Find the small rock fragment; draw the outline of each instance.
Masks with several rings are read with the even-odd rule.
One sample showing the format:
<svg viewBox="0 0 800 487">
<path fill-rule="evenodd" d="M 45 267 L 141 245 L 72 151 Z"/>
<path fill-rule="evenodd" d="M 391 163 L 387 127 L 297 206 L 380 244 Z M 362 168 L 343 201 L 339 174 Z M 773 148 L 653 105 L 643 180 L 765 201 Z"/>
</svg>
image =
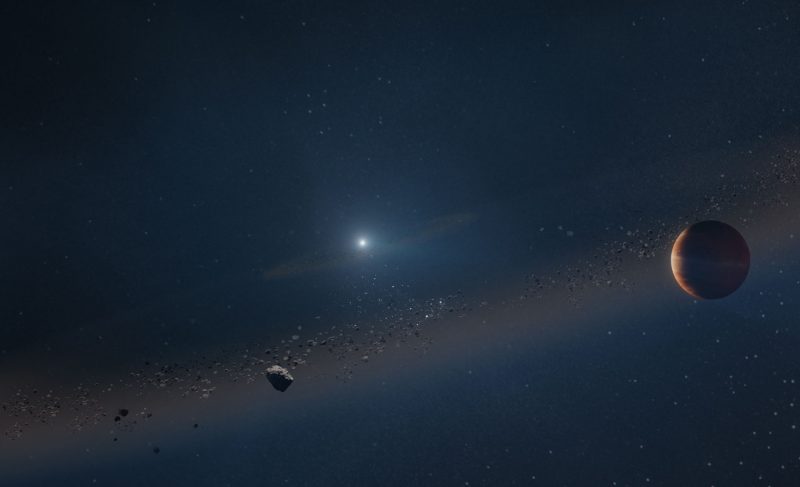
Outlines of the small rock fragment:
<svg viewBox="0 0 800 487">
<path fill-rule="evenodd" d="M 291 385 L 294 380 L 287 369 L 277 365 L 273 365 L 267 369 L 266 376 L 268 380 L 274 388 L 282 392 L 286 390 Z"/>
</svg>

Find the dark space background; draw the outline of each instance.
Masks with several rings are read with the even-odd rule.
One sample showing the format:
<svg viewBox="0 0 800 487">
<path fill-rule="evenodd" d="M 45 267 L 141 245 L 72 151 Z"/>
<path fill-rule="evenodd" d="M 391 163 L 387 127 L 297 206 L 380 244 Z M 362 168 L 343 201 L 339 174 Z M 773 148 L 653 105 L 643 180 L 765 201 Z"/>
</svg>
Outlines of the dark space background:
<svg viewBox="0 0 800 487">
<path fill-rule="evenodd" d="M 70 389 L 82 383 L 112 383 L 145 360 L 181 360 L 191 355 L 277 341 L 300 326 L 306 334 L 332 324 L 380 321 L 389 299 L 429 299 L 462 291 L 471 314 L 439 323 L 425 352 L 389 351 L 344 383 L 323 378 L 337 364 L 321 359 L 293 372 L 298 383 L 281 396 L 259 382 L 235 397 L 218 394 L 212 407 L 188 399 L 180 411 L 158 415 L 159 395 L 146 399 L 162 423 L 111 442 L 107 422 L 79 433 L 48 425 L 18 442 L 0 438 L 0 485 L 699 485 L 800 485 L 800 414 L 796 411 L 799 339 L 798 185 L 787 173 L 800 159 L 800 5 L 791 1 L 303 2 L 35 1 L 0 4 L 0 229 L 0 403 L 21 387 Z M 615 268 L 614 289 L 583 289 L 578 307 L 559 280 L 539 299 L 516 305 L 531 273 L 573 271 L 632 231 L 674 231 L 704 216 L 737 225 L 752 247 L 752 275 L 738 293 L 717 302 L 696 302 L 678 289 L 669 273 L 669 242 L 661 242 L 649 259 L 628 259 Z M 368 256 L 354 249 L 360 235 L 371 241 Z M 190 428 L 204 410 L 201 428 Z"/>
</svg>

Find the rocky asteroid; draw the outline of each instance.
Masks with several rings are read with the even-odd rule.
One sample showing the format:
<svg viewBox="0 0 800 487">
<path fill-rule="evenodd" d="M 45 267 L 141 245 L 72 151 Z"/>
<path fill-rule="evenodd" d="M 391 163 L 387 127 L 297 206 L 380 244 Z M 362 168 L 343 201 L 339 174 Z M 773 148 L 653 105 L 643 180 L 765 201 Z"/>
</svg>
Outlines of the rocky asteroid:
<svg viewBox="0 0 800 487">
<path fill-rule="evenodd" d="M 286 390 L 292 383 L 294 379 L 287 369 L 277 365 L 273 365 L 267 369 L 266 376 L 271 385 L 276 389 L 282 392 Z"/>
</svg>

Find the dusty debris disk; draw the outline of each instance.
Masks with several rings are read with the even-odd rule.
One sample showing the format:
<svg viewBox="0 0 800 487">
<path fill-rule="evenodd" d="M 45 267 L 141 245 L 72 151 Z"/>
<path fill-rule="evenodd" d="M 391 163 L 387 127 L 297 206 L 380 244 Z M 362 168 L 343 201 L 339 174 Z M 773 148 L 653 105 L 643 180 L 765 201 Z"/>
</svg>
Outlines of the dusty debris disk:
<svg viewBox="0 0 800 487">
<path fill-rule="evenodd" d="M 286 390 L 291 385 L 294 380 L 288 370 L 277 365 L 273 365 L 267 369 L 266 374 L 268 380 L 274 388 L 282 392 Z"/>
</svg>

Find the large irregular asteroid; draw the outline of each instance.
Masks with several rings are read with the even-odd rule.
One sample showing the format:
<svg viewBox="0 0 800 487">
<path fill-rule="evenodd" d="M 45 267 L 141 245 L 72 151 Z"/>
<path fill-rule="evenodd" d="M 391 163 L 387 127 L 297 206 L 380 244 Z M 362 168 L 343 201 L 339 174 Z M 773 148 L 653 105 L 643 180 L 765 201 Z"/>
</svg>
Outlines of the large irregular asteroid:
<svg viewBox="0 0 800 487">
<path fill-rule="evenodd" d="M 294 379 L 287 369 L 277 365 L 273 365 L 267 369 L 266 376 L 268 380 L 274 388 L 282 392 L 286 390 L 292 383 Z"/>
</svg>

